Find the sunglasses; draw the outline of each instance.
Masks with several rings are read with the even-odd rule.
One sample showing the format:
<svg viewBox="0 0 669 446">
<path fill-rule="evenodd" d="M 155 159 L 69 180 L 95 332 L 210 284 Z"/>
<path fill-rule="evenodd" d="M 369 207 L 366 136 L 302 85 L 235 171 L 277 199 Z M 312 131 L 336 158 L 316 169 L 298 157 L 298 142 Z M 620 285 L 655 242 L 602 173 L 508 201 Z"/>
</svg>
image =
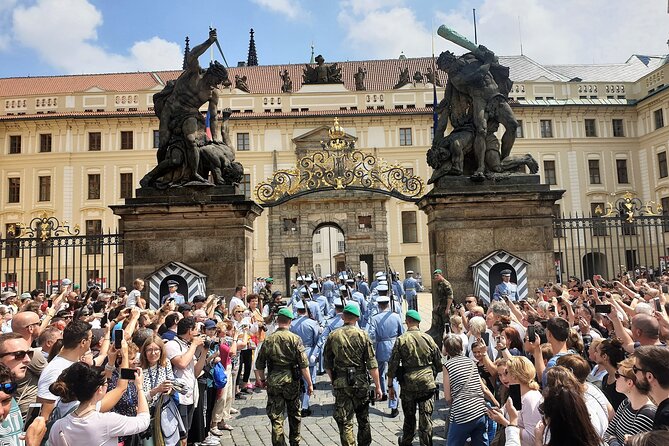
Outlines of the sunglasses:
<svg viewBox="0 0 669 446">
<path fill-rule="evenodd" d="M 645 373 L 650 371 L 639 368 L 635 365 L 632 365 L 632 369 L 635 374 L 639 372 L 642 372 Z"/>
<path fill-rule="evenodd" d="M 243 311 L 235 311 L 234 313 L 236 314 L 243 313 Z"/>
<path fill-rule="evenodd" d="M 6 383 L 0 383 L 0 391 L 1 391 L 7 394 L 11 394 L 15 393 L 19 385 L 15 382 L 8 382 Z"/>
<path fill-rule="evenodd" d="M 20 350 L 22 351 L 8 352 L 0 354 L 0 358 L 6 356 L 13 355 L 15 360 L 23 360 L 27 355 L 29 359 L 32 359 L 34 351 L 30 350 Z"/>
</svg>

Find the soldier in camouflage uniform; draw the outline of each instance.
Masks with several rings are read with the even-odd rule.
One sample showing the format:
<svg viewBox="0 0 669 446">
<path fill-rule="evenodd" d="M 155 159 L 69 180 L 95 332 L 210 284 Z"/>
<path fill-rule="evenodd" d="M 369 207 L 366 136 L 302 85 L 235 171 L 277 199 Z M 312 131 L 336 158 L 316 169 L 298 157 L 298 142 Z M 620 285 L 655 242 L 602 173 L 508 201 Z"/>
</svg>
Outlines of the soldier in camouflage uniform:
<svg viewBox="0 0 669 446">
<path fill-rule="evenodd" d="M 278 311 L 277 319 L 278 329 L 266 338 L 256 360 L 256 367 L 260 378 L 267 390 L 267 414 L 272 426 L 272 446 L 286 446 L 283 426 L 284 420 L 283 410 L 287 410 L 289 426 L 289 446 L 299 445 L 300 439 L 301 409 L 300 392 L 300 375 L 307 383 L 307 393 L 311 396 L 313 392 L 313 385 L 308 368 L 308 361 L 303 344 L 300 338 L 289 330 L 293 316 L 292 312 L 287 308 L 283 308 Z M 269 371 L 265 380 L 265 370 L 266 366 Z"/>
<path fill-rule="evenodd" d="M 358 430 L 357 441 L 359 446 L 369 446 L 372 440 L 369 419 L 369 396 L 370 374 L 375 386 L 375 399 L 380 400 L 382 396 L 377 362 L 371 341 L 366 332 L 356 327 L 356 323 L 360 316 L 360 308 L 354 304 L 348 304 L 343 311 L 344 326 L 331 332 L 326 341 L 323 354 L 325 367 L 332 383 L 335 399 L 335 410 L 333 416 L 338 425 L 342 446 L 356 446 L 356 441 L 353 434 L 353 417 L 355 413 L 358 424 Z"/>
<path fill-rule="evenodd" d="M 444 331 L 444 326 L 448 321 L 448 315 L 451 312 L 453 300 L 453 291 L 451 285 L 444 277 L 441 269 L 437 269 L 433 272 L 436 294 L 438 299 L 438 303 L 437 307 L 433 309 L 432 316 L 432 325 L 427 333 L 434 339 L 437 345 L 441 345 Z"/>
<path fill-rule="evenodd" d="M 271 287 L 273 283 L 273 277 L 269 277 L 265 279 L 266 285 L 260 289 L 259 293 L 258 293 L 260 297 L 259 308 L 263 308 L 264 305 L 272 301 L 271 297 L 272 293 Z"/>
<path fill-rule="evenodd" d="M 411 446 L 415 434 L 416 424 L 415 412 L 417 407 L 419 412 L 419 437 L 421 446 L 431 446 L 433 425 L 432 420 L 432 415 L 434 404 L 433 400 L 437 386 L 435 378 L 441 368 L 441 354 L 433 339 L 429 336 L 420 332 L 419 325 L 421 318 L 418 312 L 414 310 L 408 310 L 406 316 L 407 331 L 397 338 L 392 351 L 388 367 L 388 381 L 396 377 L 400 380 L 401 392 L 400 397 L 404 414 L 403 434 L 399 441 L 399 446 Z M 391 386 L 389 390 L 389 398 L 393 398 L 394 390 Z"/>
</svg>

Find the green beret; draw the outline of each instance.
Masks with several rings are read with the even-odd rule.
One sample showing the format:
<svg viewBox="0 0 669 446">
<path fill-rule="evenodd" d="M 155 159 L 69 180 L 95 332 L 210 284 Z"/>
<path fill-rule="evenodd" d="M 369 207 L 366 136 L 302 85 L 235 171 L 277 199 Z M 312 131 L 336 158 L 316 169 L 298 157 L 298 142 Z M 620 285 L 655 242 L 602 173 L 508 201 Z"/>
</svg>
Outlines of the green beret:
<svg viewBox="0 0 669 446">
<path fill-rule="evenodd" d="M 343 311 L 344 313 L 348 313 L 357 316 L 355 317 L 360 317 L 360 309 L 357 305 L 353 304 L 348 304 L 344 307 Z"/>
<path fill-rule="evenodd" d="M 287 318 L 292 319 L 294 318 L 293 314 L 291 310 L 287 308 L 282 308 L 278 311 L 278 315 L 281 316 L 283 316 Z"/>
<path fill-rule="evenodd" d="M 406 313 L 406 317 L 409 318 L 414 319 L 414 320 L 419 322 L 421 321 L 421 317 L 419 313 L 415 310 L 408 310 Z"/>
<path fill-rule="evenodd" d="M 433 273 L 433 275 L 439 274 L 443 274 L 443 271 L 440 269 L 435 269 Z"/>
<path fill-rule="evenodd" d="M 273 281 L 274 281 L 272 277 L 269 277 L 265 279 L 266 282 L 273 283 Z"/>
</svg>

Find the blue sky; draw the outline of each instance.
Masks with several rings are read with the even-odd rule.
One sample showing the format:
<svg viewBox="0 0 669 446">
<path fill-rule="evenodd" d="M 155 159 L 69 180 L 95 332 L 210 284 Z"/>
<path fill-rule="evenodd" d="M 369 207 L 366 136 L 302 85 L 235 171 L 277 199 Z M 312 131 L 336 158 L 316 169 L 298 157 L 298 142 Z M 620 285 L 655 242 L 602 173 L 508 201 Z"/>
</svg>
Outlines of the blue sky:
<svg viewBox="0 0 669 446">
<path fill-rule="evenodd" d="M 447 24 L 473 40 L 472 8 L 477 8 L 479 41 L 501 55 L 520 54 L 521 35 L 524 54 L 542 63 L 606 63 L 623 62 L 632 54 L 668 54 L 669 18 L 666 0 L 563 0 L 559 2 L 540 0 L 249 0 L 202 2 L 167 0 L 0 0 L 0 77 L 180 68 L 184 36 L 189 35 L 195 45 L 206 38 L 209 24 L 216 27 L 228 62 L 233 65 L 247 57 L 249 28 L 255 28 L 259 62 L 263 64 L 301 63 L 309 60 L 311 43 L 329 61 L 393 58 L 404 52 L 409 58 L 431 54 L 432 35 L 440 24 Z M 447 49 L 463 51 L 439 37 L 434 37 L 437 52 Z"/>
</svg>

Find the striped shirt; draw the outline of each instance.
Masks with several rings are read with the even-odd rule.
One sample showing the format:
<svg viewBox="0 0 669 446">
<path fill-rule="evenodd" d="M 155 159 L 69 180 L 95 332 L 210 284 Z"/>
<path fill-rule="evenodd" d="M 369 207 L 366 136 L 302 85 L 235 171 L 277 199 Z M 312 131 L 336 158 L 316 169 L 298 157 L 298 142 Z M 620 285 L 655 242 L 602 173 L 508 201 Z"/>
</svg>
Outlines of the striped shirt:
<svg viewBox="0 0 669 446">
<path fill-rule="evenodd" d="M 656 410 L 656 406 L 652 404 L 647 404 L 636 410 L 632 408 L 628 399 L 625 399 L 619 406 L 613 419 L 611 420 L 604 436 L 605 442 L 610 445 L 624 445 L 626 436 L 653 430 L 653 422 Z"/>
<path fill-rule="evenodd" d="M 462 424 L 475 420 L 486 414 L 486 407 L 480 380 L 475 362 L 467 357 L 459 355 L 449 359 L 444 365 L 449 377 L 451 398 L 454 398 L 450 411 L 450 421 L 455 423 Z"/>
</svg>

